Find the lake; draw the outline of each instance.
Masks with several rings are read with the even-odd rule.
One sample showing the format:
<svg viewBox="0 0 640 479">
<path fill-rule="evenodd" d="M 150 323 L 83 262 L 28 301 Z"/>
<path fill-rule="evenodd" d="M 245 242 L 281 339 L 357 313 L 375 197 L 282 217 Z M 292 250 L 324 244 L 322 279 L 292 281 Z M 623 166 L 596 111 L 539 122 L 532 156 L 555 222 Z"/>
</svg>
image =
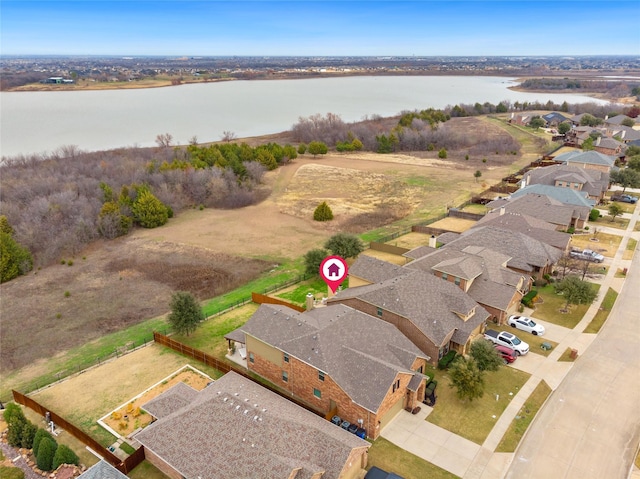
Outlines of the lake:
<svg viewBox="0 0 640 479">
<path fill-rule="evenodd" d="M 235 81 L 146 89 L 86 91 L 25 92 L 0 92 L 0 153 L 4 156 L 33 153 L 51 152 L 64 145 L 76 145 L 84 150 L 100 150 L 128 146 L 154 146 L 157 134 L 170 133 L 176 143 L 185 144 L 195 135 L 199 142 L 219 141 L 223 131 L 233 131 L 239 138 L 288 131 L 299 117 L 330 112 L 338 114 L 346 121 L 360 120 L 366 115 L 393 116 L 404 110 L 440 108 L 459 103 L 471 104 L 489 102 L 496 104 L 504 100 L 525 102 L 546 101 L 577 103 L 598 101 L 585 96 L 565 94 L 515 92 L 507 88 L 516 84 L 511 78 L 478 76 L 407 76 L 359 77 L 292 80 Z"/>
</svg>

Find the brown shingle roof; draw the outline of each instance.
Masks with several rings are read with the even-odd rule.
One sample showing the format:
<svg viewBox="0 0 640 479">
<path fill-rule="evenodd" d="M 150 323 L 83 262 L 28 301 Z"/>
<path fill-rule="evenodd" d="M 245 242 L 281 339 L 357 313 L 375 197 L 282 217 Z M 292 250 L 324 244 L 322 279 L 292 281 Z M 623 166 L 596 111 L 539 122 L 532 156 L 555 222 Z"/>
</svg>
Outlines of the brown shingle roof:
<svg viewBox="0 0 640 479">
<path fill-rule="evenodd" d="M 352 288 L 341 291 L 333 298 L 329 302 L 355 298 L 386 310 L 408 319 L 420 329 L 435 345 L 441 345 L 456 331 L 460 331 L 459 337 L 467 335 L 477 326 L 489 316 L 488 312 L 457 286 L 425 272 L 414 270 L 412 273 L 380 283 Z M 457 315 L 472 315 L 465 322 Z"/>
<path fill-rule="evenodd" d="M 373 283 L 375 283 L 390 279 L 405 273 L 405 271 L 401 266 L 381 260 L 377 258 L 363 254 L 359 256 L 349 269 L 349 274 L 355 276 L 359 277 Z"/>
<path fill-rule="evenodd" d="M 566 233 L 555 230 L 557 226 L 540 219 L 524 214 L 506 212 L 500 216 L 499 211 L 495 210 L 486 215 L 473 226 L 473 228 L 488 226 L 523 233 L 537 240 L 562 250 L 566 249 L 571 240 L 571 235 Z"/>
<path fill-rule="evenodd" d="M 229 372 L 199 393 L 190 404 L 147 427 L 135 436 L 138 441 L 185 477 L 253 479 L 251 478 L 280 479 L 288 477 L 295 468 L 302 468 L 297 477 L 311 477 L 314 473 L 325 471 L 323 477 L 338 478 L 353 448 L 369 448 L 369 443 L 233 372 Z"/>
<path fill-rule="evenodd" d="M 164 393 L 149 401 L 144 406 L 144 410 L 149 413 L 157 419 L 160 419 L 169 415 L 191 403 L 198 395 L 197 391 L 183 382 L 179 382 Z"/>
<path fill-rule="evenodd" d="M 410 368 L 417 357 L 425 358 L 424 354 L 393 325 L 344 305 L 333 305 L 299 314 L 284 306 L 262 304 L 242 328 L 246 335 L 252 336 L 326 373 L 358 404 L 373 412 L 377 412 L 387 392 L 391 387 L 398 373 L 412 373 Z"/>
</svg>

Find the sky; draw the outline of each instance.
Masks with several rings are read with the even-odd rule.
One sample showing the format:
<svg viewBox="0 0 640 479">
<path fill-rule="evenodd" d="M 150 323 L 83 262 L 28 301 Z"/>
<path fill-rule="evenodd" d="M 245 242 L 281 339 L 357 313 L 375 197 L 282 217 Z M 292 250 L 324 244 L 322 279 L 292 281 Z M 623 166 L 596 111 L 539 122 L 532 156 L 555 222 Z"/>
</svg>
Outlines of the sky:
<svg viewBox="0 0 640 479">
<path fill-rule="evenodd" d="M 640 0 L 555 0 L 550 2 L 534 0 L 464 1 L 453 0 L 421 1 L 366 0 L 362 1 L 295 1 L 126 0 L 18 1 L 0 0 L 0 54 L 5 55 L 66 55 L 275 56 L 459 56 L 640 55 Z"/>
</svg>

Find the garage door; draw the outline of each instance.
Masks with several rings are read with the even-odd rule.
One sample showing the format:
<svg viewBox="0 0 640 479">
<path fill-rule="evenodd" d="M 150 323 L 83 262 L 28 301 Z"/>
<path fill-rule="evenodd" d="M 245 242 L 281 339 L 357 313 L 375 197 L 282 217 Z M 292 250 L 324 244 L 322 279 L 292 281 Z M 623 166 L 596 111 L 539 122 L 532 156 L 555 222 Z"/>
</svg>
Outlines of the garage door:
<svg viewBox="0 0 640 479">
<path fill-rule="evenodd" d="M 380 429 L 382 430 L 403 408 L 404 401 L 404 397 L 401 397 L 381 419 Z"/>
</svg>

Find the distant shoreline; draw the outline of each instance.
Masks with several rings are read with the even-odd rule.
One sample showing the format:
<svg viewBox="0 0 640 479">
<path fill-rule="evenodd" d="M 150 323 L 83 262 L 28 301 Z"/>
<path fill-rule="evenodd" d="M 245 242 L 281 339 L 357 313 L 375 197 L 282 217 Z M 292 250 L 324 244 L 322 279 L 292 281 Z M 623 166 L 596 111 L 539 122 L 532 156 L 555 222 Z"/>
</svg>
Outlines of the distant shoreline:
<svg viewBox="0 0 640 479">
<path fill-rule="evenodd" d="M 543 75 L 524 75 L 512 72 L 485 71 L 472 73 L 457 71 L 446 72 L 438 71 L 420 72 L 402 71 L 374 72 L 322 72 L 261 74 L 222 78 L 165 78 L 136 80 L 124 82 L 101 82 L 82 80 L 78 83 L 68 84 L 30 84 L 3 90 L 7 92 L 81 91 L 95 91 L 158 88 L 195 84 L 217 83 L 230 81 L 281 80 L 295 80 L 368 76 L 494 76 L 514 78 L 515 81 L 520 83 L 529 78 L 537 78 L 567 76 L 567 72 L 547 72 Z M 591 91 L 557 90 L 552 93 L 576 93 L 596 99 L 607 100 L 615 103 L 630 104 L 638 103 L 634 97 L 624 98 L 608 98 L 601 93 Z M 620 73 L 618 72 L 582 72 L 571 72 L 572 76 L 587 78 L 601 77 L 609 73 Z M 507 88 L 514 91 L 537 93 L 544 93 L 549 91 L 522 88 L 518 85 Z M 625 72 L 633 75 L 635 72 Z"/>
</svg>

